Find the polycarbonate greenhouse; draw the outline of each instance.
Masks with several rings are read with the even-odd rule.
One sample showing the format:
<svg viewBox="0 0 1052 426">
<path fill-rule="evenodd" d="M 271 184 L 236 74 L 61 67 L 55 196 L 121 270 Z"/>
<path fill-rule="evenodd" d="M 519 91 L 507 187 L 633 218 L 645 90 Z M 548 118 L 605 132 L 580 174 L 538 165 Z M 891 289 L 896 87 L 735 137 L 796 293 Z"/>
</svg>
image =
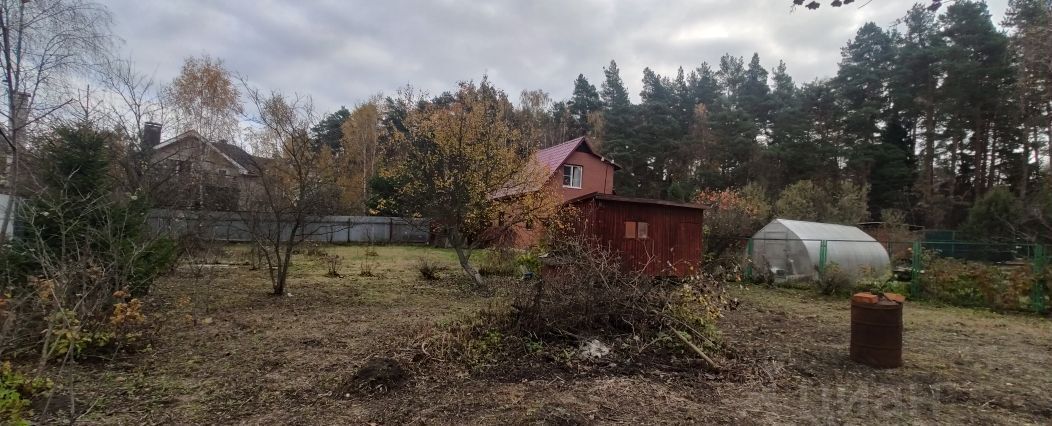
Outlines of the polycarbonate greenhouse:
<svg viewBox="0 0 1052 426">
<path fill-rule="evenodd" d="M 857 227 L 833 224 L 780 219 L 775 219 L 755 234 L 749 242 L 749 256 L 757 272 L 765 271 L 780 279 L 818 278 L 821 270 L 835 264 L 837 268 L 855 277 L 864 274 L 882 274 L 890 269 L 889 256 L 883 245 Z"/>
</svg>

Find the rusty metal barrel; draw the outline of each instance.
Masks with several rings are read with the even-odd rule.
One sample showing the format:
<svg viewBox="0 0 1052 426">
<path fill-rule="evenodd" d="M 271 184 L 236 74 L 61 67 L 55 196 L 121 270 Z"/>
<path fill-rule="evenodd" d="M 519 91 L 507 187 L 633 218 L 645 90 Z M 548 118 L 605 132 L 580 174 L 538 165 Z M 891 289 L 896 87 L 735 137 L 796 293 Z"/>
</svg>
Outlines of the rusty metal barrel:
<svg viewBox="0 0 1052 426">
<path fill-rule="evenodd" d="M 851 323 L 850 356 L 853 361 L 879 368 L 895 368 L 903 365 L 902 351 L 903 327 L 903 304 L 899 301 L 866 293 L 861 293 L 852 298 L 851 307 Z"/>
</svg>

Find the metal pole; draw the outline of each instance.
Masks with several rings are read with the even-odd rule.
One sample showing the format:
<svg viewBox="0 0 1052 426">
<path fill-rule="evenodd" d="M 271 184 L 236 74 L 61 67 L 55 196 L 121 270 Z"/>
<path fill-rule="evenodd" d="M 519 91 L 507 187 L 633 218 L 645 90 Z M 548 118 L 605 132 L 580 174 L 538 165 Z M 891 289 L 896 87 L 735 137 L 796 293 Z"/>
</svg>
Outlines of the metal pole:
<svg viewBox="0 0 1052 426">
<path fill-rule="evenodd" d="M 825 273 L 828 253 L 828 241 L 824 240 L 820 242 L 819 265 L 819 271 L 820 277 L 824 277 Z"/>
<path fill-rule="evenodd" d="M 748 258 L 746 261 L 746 269 L 745 273 L 747 281 L 751 282 L 753 278 L 752 261 L 754 249 L 754 243 L 751 237 L 747 242 L 747 252 Z"/>
<path fill-rule="evenodd" d="M 911 288 L 910 286 L 911 297 L 915 299 L 920 296 L 920 273 L 922 260 L 921 253 L 922 248 L 920 241 L 914 241 L 912 249 L 911 276 Z"/>
</svg>

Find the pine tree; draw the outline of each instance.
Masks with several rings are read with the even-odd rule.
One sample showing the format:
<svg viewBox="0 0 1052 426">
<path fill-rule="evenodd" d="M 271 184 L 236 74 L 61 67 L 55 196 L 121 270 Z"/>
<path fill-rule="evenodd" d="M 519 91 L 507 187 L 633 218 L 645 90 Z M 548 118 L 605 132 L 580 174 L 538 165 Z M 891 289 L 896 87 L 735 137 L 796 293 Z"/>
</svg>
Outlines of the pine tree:
<svg viewBox="0 0 1052 426">
<path fill-rule="evenodd" d="M 604 70 L 605 79 L 601 87 L 601 99 L 603 104 L 604 138 L 604 153 L 608 155 L 618 164 L 622 167 L 615 179 L 615 189 L 618 193 L 633 194 L 639 189 L 639 170 L 645 168 L 646 162 L 637 153 L 635 133 L 635 109 L 630 100 L 616 63 L 613 59 Z"/>
<path fill-rule="evenodd" d="M 935 167 L 937 136 L 941 122 L 939 111 L 938 87 L 942 72 L 939 54 L 944 47 L 939 37 L 934 13 L 922 5 L 915 5 L 902 20 L 906 31 L 896 37 L 896 52 L 889 89 L 891 100 L 908 129 L 913 147 L 918 144 L 919 133 L 923 128 L 923 137 L 920 179 L 916 185 L 925 205 L 924 210 L 933 203 L 936 183 Z"/>
<path fill-rule="evenodd" d="M 769 129 L 771 118 L 771 105 L 770 88 L 768 84 L 768 73 L 760 63 L 759 55 L 754 53 L 746 70 L 738 99 L 740 107 L 751 116 L 756 123 L 758 128 L 765 132 Z"/>
<path fill-rule="evenodd" d="M 570 126 L 570 134 L 575 137 L 589 134 L 592 130 L 588 120 L 590 114 L 602 109 L 602 103 L 599 93 L 594 85 L 590 84 L 583 74 L 579 74 L 574 83 L 574 89 L 572 98 L 567 104 L 572 122 Z"/>
<path fill-rule="evenodd" d="M 313 142 L 318 146 L 325 146 L 337 153 L 341 148 L 341 143 L 343 136 L 341 126 L 351 114 L 349 110 L 345 107 L 341 106 L 338 110 L 328 115 L 311 128 Z"/>
<path fill-rule="evenodd" d="M 946 99 L 946 108 L 951 117 L 951 123 L 964 127 L 969 131 L 967 152 L 961 140 L 956 141 L 954 149 L 959 161 L 957 175 L 968 180 L 963 196 L 968 200 L 973 200 L 997 183 L 998 161 L 995 150 L 990 145 L 998 141 L 992 138 L 994 120 L 1004 98 L 1012 73 L 1007 54 L 1007 39 L 993 24 L 985 3 L 962 1 L 949 6 L 941 18 L 942 36 L 947 46 L 942 55 L 946 73 L 941 96 Z M 967 168 L 961 167 L 966 159 L 970 163 Z"/>
</svg>

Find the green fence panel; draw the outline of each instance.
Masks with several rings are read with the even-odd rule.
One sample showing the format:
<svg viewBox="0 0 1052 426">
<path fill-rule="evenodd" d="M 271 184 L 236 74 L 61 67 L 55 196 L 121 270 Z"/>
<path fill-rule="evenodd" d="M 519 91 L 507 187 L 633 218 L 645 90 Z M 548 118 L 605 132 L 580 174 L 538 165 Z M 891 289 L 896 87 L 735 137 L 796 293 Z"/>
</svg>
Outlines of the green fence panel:
<svg viewBox="0 0 1052 426">
<path fill-rule="evenodd" d="M 828 241 L 823 240 L 820 242 L 819 263 L 819 272 L 820 278 L 824 278 L 826 267 L 827 260 L 828 256 Z"/>
<path fill-rule="evenodd" d="M 1030 297 L 1032 310 L 1039 313 L 1044 312 L 1045 308 L 1045 274 L 1046 260 L 1044 246 L 1039 244 L 1033 247 L 1033 265 L 1035 272 L 1035 281 L 1032 287 Z"/>
</svg>

